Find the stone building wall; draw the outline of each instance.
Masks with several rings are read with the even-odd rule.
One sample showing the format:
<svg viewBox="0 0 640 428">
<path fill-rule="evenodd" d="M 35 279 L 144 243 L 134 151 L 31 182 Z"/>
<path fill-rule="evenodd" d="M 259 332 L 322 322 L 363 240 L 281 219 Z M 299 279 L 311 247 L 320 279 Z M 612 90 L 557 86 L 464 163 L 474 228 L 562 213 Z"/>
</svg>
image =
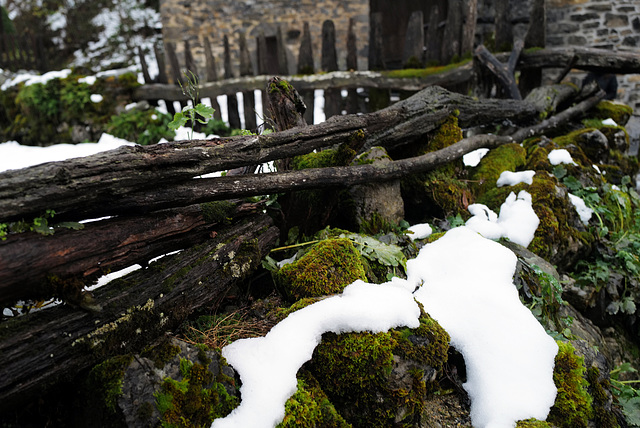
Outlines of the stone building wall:
<svg viewBox="0 0 640 428">
<path fill-rule="evenodd" d="M 239 34 L 245 33 L 254 71 L 257 71 L 257 38 L 262 31 L 266 37 L 275 37 L 279 25 L 286 45 L 289 73 L 293 74 L 297 72 L 298 55 L 304 21 L 309 23 L 316 72 L 320 69 L 322 23 L 328 19 L 334 20 L 336 34 L 336 46 L 338 53 L 338 65 L 340 69 L 346 69 L 346 43 L 349 19 L 354 17 L 359 57 L 359 69 L 367 69 L 369 26 L 369 0 L 197 0 L 193 1 L 177 0 L 160 0 L 160 9 L 162 20 L 164 42 L 175 42 L 180 64 L 184 64 L 184 40 L 188 40 L 201 78 L 203 78 L 205 69 L 204 38 L 208 37 L 216 62 L 219 77 L 223 77 L 223 36 L 228 35 L 231 52 L 232 65 L 234 77 L 239 75 Z"/>
<path fill-rule="evenodd" d="M 624 52 L 633 52 L 640 55 L 640 2 L 636 0 L 548 0 L 547 9 L 547 46 L 584 46 Z M 640 75 L 618 75 L 618 95 L 617 99 L 633 107 L 636 112 L 640 112 Z M 582 75 L 574 75 L 574 79 L 580 79 Z"/>
</svg>

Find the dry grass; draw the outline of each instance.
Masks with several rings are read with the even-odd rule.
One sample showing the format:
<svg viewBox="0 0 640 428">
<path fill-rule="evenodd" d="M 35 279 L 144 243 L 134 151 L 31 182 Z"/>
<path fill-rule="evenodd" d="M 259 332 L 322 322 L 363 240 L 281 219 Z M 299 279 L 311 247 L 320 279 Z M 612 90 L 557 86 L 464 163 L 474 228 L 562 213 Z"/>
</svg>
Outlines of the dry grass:
<svg viewBox="0 0 640 428">
<path fill-rule="evenodd" d="M 275 324 L 274 320 L 266 318 L 260 318 L 249 316 L 249 309 L 243 308 L 225 314 L 201 317 L 193 325 L 189 325 L 184 334 L 184 341 L 193 344 L 203 344 L 209 347 L 210 349 L 221 348 L 239 339 L 264 336 Z"/>
</svg>

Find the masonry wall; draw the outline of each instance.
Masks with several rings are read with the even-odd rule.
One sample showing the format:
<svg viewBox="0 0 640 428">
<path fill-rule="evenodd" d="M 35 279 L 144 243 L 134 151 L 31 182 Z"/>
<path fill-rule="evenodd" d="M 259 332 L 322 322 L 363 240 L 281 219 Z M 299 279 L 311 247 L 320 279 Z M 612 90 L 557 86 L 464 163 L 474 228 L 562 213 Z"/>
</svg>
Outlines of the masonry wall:
<svg viewBox="0 0 640 428">
<path fill-rule="evenodd" d="M 585 46 L 606 49 L 614 51 L 626 51 L 640 54 L 640 2 L 636 0 L 548 0 L 547 7 L 547 46 Z M 636 112 L 640 112 L 640 75 L 618 75 L 619 88 L 618 93 L 618 100 L 630 105 Z M 578 79 L 582 76 L 578 75 L 574 79 Z"/>
<path fill-rule="evenodd" d="M 368 64 L 369 12 L 369 0 L 363 0 L 200 0 L 190 1 L 180 0 L 161 0 L 160 9 L 162 20 L 164 42 L 175 42 L 180 64 L 184 64 L 184 39 L 189 41 L 199 73 L 203 78 L 205 66 L 204 38 L 208 36 L 215 58 L 219 76 L 223 77 L 223 36 L 228 35 L 231 51 L 232 65 L 234 76 L 239 76 L 239 33 L 245 33 L 255 72 L 257 68 L 257 38 L 262 31 L 266 37 L 275 37 L 279 24 L 286 44 L 289 70 L 292 75 L 297 71 L 298 55 L 304 22 L 308 21 L 312 40 L 314 59 L 316 70 L 320 69 L 322 24 L 327 19 L 333 20 L 335 25 L 339 69 L 346 69 L 346 42 L 349 20 L 354 17 L 359 57 L 359 69 L 366 69 Z"/>
</svg>

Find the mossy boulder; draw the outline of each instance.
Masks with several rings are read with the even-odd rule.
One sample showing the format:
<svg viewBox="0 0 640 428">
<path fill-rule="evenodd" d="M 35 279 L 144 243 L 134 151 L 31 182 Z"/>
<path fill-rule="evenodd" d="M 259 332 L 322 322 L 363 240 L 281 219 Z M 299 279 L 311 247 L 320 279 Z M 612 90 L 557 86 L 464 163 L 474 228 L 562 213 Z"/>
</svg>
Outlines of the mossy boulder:
<svg viewBox="0 0 640 428">
<path fill-rule="evenodd" d="M 104 427 L 119 426 L 161 426 L 174 427 L 209 426 L 215 418 L 227 416 L 239 403 L 234 371 L 217 352 L 196 347 L 175 339 L 169 339 L 149 348 L 140 354 L 114 357 L 95 367 L 88 376 L 84 396 L 90 398 L 89 402 L 81 403 L 86 410 L 85 422 L 87 426 Z"/>
<path fill-rule="evenodd" d="M 497 181 L 503 171 L 511 171 L 515 172 L 526 164 L 526 150 L 518 144 L 514 143 L 510 143 L 498 147 L 490 151 L 483 157 L 478 166 L 473 169 L 471 173 L 472 186 L 476 197 L 480 197 L 486 193 L 490 189 L 495 188 Z"/>
<path fill-rule="evenodd" d="M 342 416 L 337 412 L 335 408 L 321 388 L 317 380 L 307 371 L 303 369 L 298 375 L 298 383 L 296 393 L 288 399 L 285 405 L 285 416 L 282 422 L 276 428 L 350 428 L 353 426 L 346 422 Z"/>
<path fill-rule="evenodd" d="M 407 426 L 420 426 L 425 404 L 425 398 L 436 387 L 433 383 L 447 360 L 450 336 L 427 314 L 422 312 L 419 328 L 413 329 L 397 329 L 384 333 L 351 333 L 339 335 L 328 333 L 323 336 L 321 344 L 316 348 L 308 367 L 340 414 L 355 427 Z"/>
<path fill-rule="evenodd" d="M 566 146 L 575 145 L 581 148 L 592 164 L 596 163 L 607 162 L 610 147 L 608 139 L 600 130 L 593 128 L 583 128 L 562 136 L 554 138 L 554 142 L 561 148 L 566 148 Z"/>
<path fill-rule="evenodd" d="M 623 126 L 627 123 L 633 113 L 633 109 L 629 106 L 620 103 L 607 100 L 603 100 L 596 105 L 593 110 L 595 117 L 603 120 L 609 118 L 613 119 L 618 125 Z"/>
<path fill-rule="evenodd" d="M 555 176 L 551 175 L 545 171 L 540 171 L 535 174 L 531 185 L 523 183 L 513 186 L 507 186 L 493 189 L 478 200 L 496 212 L 511 192 L 518 193 L 523 189 L 532 195 L 532 206 L 539 219 L 540 223 L 528 248 L 539 256 L 562 268 L 572 265 L 590 251 L 593 238 L 586 230 L 568 196 L 568 191 L 566 187 L 558 182 Z"/>
<path fill-rule="evenodd" d="M 555 402 L 549 413 L 548 419 L 555 425 L 562 428 L 586 428 L 589 422 L 594 416 L 592 403 L 593 399 L 588 392 L 588 382 L 585 376 L 584 358 L 576 355 L 575 349 L 570 343 L 558 341 L 559 350 L 555 359 L 554 376 L 554 382 L 557 388 L 557 394 Z"/>
<path fill-rule="evenodd" d="M 331 294 L 341 293 L 346 286 L 359 279 L 366 280 L 366 273 L 360 255 L 350 240 L 345 238 L 323 240 L 316 244 L 305 254 L 300 259 L 285 265 L 278 271 L 274 275 L 278 288 L 287 299 L 296 300 L 307 297 L 316 297 Z"/>
</svg>

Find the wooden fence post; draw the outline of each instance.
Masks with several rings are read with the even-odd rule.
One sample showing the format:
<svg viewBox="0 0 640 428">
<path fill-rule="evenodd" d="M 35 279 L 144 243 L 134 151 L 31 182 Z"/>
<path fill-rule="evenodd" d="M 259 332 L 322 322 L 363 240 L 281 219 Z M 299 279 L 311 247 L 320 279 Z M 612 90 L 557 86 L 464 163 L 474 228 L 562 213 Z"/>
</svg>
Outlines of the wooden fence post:
<svg viewBox="0 0 640 428">
<path fill-rule="evenodd" d="M 278 72 L 283 75 L 288 75 L 289 73 L 288 63 L 285 44 L 284 39 L 282 32 L 281 26 L 278 26 L 276 34 L 277 48 Z"/>
<path fill-rule="evenodd" d="M 460 57 L 460 38 L 462 22 L 462 0 L 448 0 L 448 10 L 446 24 L 444 31 L 441 54 L 441 59 L 443 64 L 448 64 L 456 57 Z"/>
<path fill-rule="evenodd" d="M 405 41 L 402 59 L 402 63 L 404 67 L 415 68 L 421 68 L 424 66 L 423 57 L 424 37 L 423 14 L 421 10 L 412 12 L 408 23 L 405 37 Z"/>
<path fill-rule="evenodd" d="M 440 12 L 437 5 L 433 5 L 430 13 L 426 37 L 426 48 L 425 63 L 432 63 L 440 60 L 440 53 L 442 44 L 441 39 L 439 36 L 441 34 L 439 26 L 440 26 Z"/>
<path fill-rule="evenodd" d="M 305 21 L 303 25 L 303 33 L 302 35 L 298 58 L 298 74 L 314 74 L 315 70 L 313 56 L 312 42 L 309 27 L 309 23 Z M 304 118 L 307 123 L 313 124 L 314 116 L 314 109 L 315 101 L 314 90 L 305 90 L 299 92 L 307 108 L 304 114 Z"/>
<path fill-rule="evenodd" d="M 240 129 L 241 125 L 238 107 L 238 103 L 235 91 L 233 94 L 227 94 L 227 102 L 229 126 L 235 129 Z M 224 47 L 224 69 L 225 67 L 224 75 L 225 79 L 233 78 L 233 75 L 231 65 L 231 57 L 228 37 L 226 34 L 223 39 Z"/>
<path fill-rule="evenodd" d="M 245 91 L 243 94 L 243 102 L 245 122 L 245 129 L 255 132 L 257 129 L 257 123 L 255 109 L 255 96 L 253 91 Z M 244 33 L 239 34 L 240 60 L 240 76 L 249 76 L 254 75 L 249 51 Z"/>
<path fill-rule="evenodd" d="M 210 82 L 217 81 L 218 77 L 215 59 L 214 55 L 213 57 L 211 46 L 208 37 L 204 36 L 205 60 L 206 68 L 205 77 L 205 81 Z M 219 104 L 216 97 L 210 97 L 211 105 L 214 109 L 214 116 L 213 116 L 215 120 L 222 120 Z"/>
<path fill-rule="evenodd" d="M 471 54 L 473 52 L 477 19 L 478 0 L 463 0 L 463 10 L 460 52 L 461 57 L 465 57 L 467 54 Z"/>
<path fill-rule="evenodd" d="M 494 5 L 495 9 L 495 52 L 510 51 L 513 44 L 513 30 L 509 14 L 509 0 L 496 0 Z"/>
<path fill-rule="evenodd" d="M 371 14 L 370 25 L 369 55 L 368 58 L 369 62 L 368 66 L 369 70 L 383 70 L 386 68 L 384 58 L 382 36 L 382 15 L 379 11 L 375 13 Z"/>
<path fill-rule="evenodd" d="M 324 20 L 322 27 L 322 48 L 321 67 L 324 72 L 338 71 L 336 48 L 335 43 L 335 26 L 333 20 Z M 324 92 L 324 110 L 326 118 L 341 114 L 341 90 L 337 88 L 335 89 L 326 89 Z"/>
<path fill-rule="evenodd" d="M 544 48 L 546 44 L 546 9 L 545 0 L 532 0 L 530 11 L 530 20 L 529 27 L 526 34 L 524 44 L 524 48 L 531 48 L 535 47 Z M 524 98 L 535 88 L 541 86 L 542 82 L 542 69 L 531 69 L 529 70 L 522 70 L 519 83 L 520 92 Z"/>
<path fill-rule="evenodd" d="M 353 18 L 350 18 L 349 23 L 347 39 L 347 56 L 346 60 L 347 70 L 352 71 L 358 71 L 357 41 L 354 29 L 355 22 Z M 349 88 L 346 103 L 346 110 L 348 114 L 355 114 L 360 110 L 359 107 L 357 88 Z"/>
<path fill-rule="evenodd" d="M 371 13 L 370 26 L 369 57 L 369 70 L 383 70 L 386 68 L 385 64 L 382 37 L 382 12 Z M 387 107 L 390 103 L 390 91 L 386 89 L 369 88 L 369 101 L 367 107 L 367 112 L 372 112 Z"/>
<path fill-rule="evenodd" d="M 138 56 L 141 66 L 143 77 L 145 84 L 149 84 L 153 82 L 150 76 L 147 64 L 141 47 L 139 45 L 137 48 L 137 52 Z"/>
</svg>

